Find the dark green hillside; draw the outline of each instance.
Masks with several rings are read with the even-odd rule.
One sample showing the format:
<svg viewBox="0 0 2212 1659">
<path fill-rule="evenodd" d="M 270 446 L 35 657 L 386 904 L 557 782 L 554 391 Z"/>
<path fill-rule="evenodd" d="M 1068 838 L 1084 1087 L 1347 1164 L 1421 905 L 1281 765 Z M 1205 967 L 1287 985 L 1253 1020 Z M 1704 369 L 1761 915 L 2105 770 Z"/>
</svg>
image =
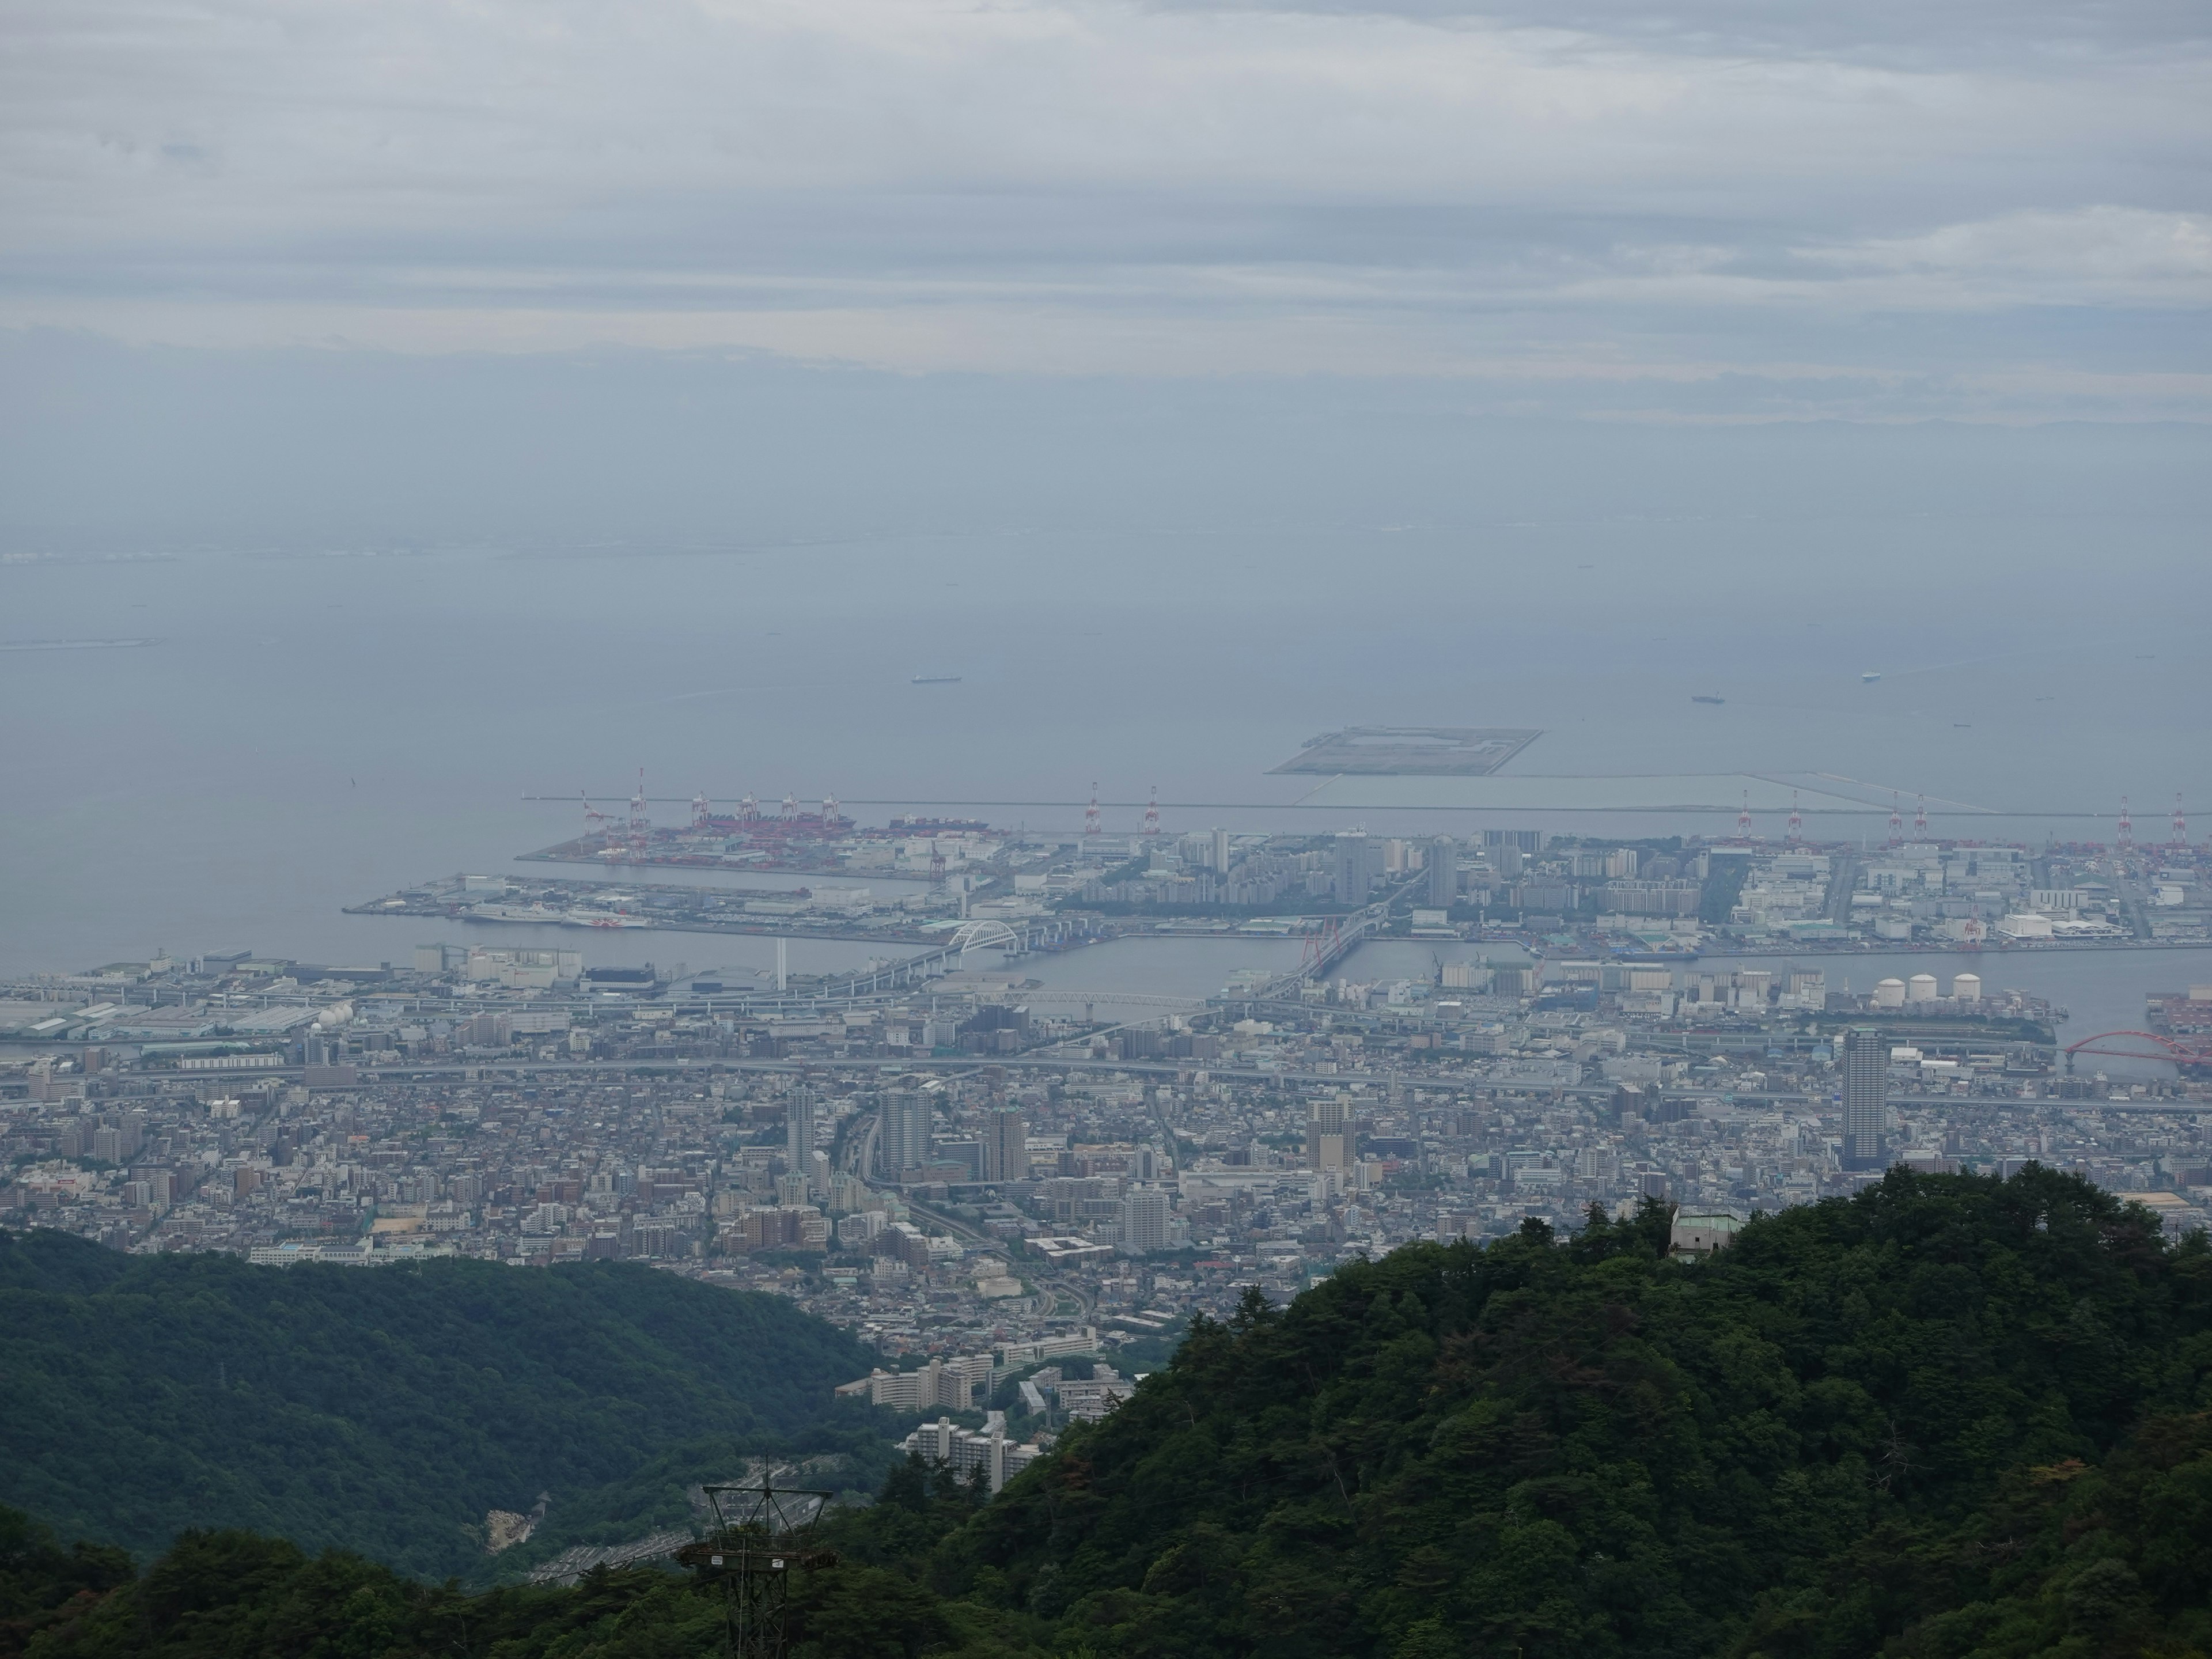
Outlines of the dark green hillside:
<svg viewBox="0 0 2212 1659">
<path fill-rule="evenodd" d="M 603 1262 L 541 1272 L 455 1261 L 370 1270 L 315 1265 L 271 1270 L 214 1255 L 124 1256 L 64 1235 L 0 1235 L 0 1501 L 25 1508 L 60 1531 L 154 1552 L 182 1528 L 217 1524 L 281 1534 L 312 1549 L 339 1544 L 415 1572 L 465 1573 L 481 1563 L 479 1528 L 488 1509 L 527 1510 L 544 1490 L 563 1521 L 611 1498 L 641 1504 L 657 1494 L 635 1490 L 647 1468 L 680 1452 L 726 1470 L 737 1445 L 827 1431 L 834 1384 L 866 1372 L 873 1353 L 779 1297 L 731 1292 L 640 1267 Z"/>
<path fill-rule="evenodd" d="M 2203 1659 L 2212 1651 L 2212 1255 L 2203 1236 L 2169 1246 L 2149 1218 L 2078 1180 L 2033 1170 L 2008 1182 L 1895 1174 L 1868 1193 L 1756 1222 L 1712 1261 L 1663 1259 L 1663 1211 L 1557 1241 L 1538 1228 L 1486 1248 L 1417 1246 L 1344 1270 L 1283 1311 L 1253 1300 L 1230 1325 L 1203 1324 L 1129 1404 L 1024 1474 L 998 1498 L 917 1463 L 895 1469 L 873 1506 L 837 1513 L 824 1528 L 842 1564 L 800 1579 L 792 1605 L 793 1659 Z M 573 1589 L 464 1596 L 260 1539 L 194 1534 L 135 1584 L 101 1589 L 102 1559 L 45 1548 L 15 1605 L 33 1606 L 32 1659 L 247 1659 L 343 1652 L 405 1659 L 466 1651 L 514 1659 L 665 1659 L 720 1651 L 715 1602 L 687 1579 L 656 1572 L 601 1575 Z"/>
<path fill-rule="evenodd" d="M 2149 1415 L 2212 1407 L 2212 1259 L 2201 1236 L 2173 1250 L 2149 1219 L 2080 1181 L 2034 1170 L 2010 1182 L 1893 1175 L 1876 1190 L 1757 1222 L 1711 1263 L 1660 1260 L 1663 1212 L 1556 1243 L 1536 1231 L 1487 1249 L 1418 1247 L 1340 1273 L 1279 1314 L 1255 1303 L 1231 1327 L 1199 1331 L 1136 1399 L 938 1546 L 926 1569 L 936 1584 L 1048 1620 L 1056 1644 L 1134 1654 L 1652 1656 L 1873 1653 L 1923 1612 L 1979 1591 L 1970 1577 L 1929 1566 L 1862 1578 L 1862 1564 L 1964 1552 L 1988 1506 L 2032 1468 L 2101 1462 Z M 2207 1589 L 2201 1548 L 2171 1582 Z"/>
<path fill-rule="evenodd" d="M 1943 1534 L 1887 1525 L 1836 1556 L 1806 1564 L 1807 1587 L 1795 1597 L 1770 1601 L 1720 1655 L 1893 1655 L 1894 1659 L 2200 1659 L 2212 1646 L 2212 1413 L 2154 1419 L 2102 1468 L 2067 1462 L 2009 1474 L 1984 1505 Z M 0 1659 L 286 1659 L 348 1654 L 404 1659 L 470 1654 L 510 1659 L 702 1659 L 722 1653 L 722 1606 L 709 1587 L 653 1570 L 596 1573 L 572 1589 L 507 1589 L 474 1596 L 410 1582 L 357 1557 L 307 1558 L 289 1544 L 240 1534 L 189 1534 L 136 1583 L 120 1552 L 60 1548 L 0 1510 Z M 793 1659 L 1043 1659 L 1111 1652 L 1236 1654 L 1245 1648 L 1218 1631 L 1199 1636 L 1162 1622 L 1107 1649 L 1083 1638 L 1092 1632 L 1004 1608 L 1001 1584 L 983 1599 L 945 1600 L 897 1561 L 901 1544 L 922 1550 L 969 1518 L 981 1499 L 915 1474 L 895 1474 L 878 1504 L 836 1525 L 848 1564 L 803 1582 L 788 1620 Z M 1437 1620 L 1385 1650 L 1401 1656 L 1507 1651 L 1480 1631 Z"/>
</svg>

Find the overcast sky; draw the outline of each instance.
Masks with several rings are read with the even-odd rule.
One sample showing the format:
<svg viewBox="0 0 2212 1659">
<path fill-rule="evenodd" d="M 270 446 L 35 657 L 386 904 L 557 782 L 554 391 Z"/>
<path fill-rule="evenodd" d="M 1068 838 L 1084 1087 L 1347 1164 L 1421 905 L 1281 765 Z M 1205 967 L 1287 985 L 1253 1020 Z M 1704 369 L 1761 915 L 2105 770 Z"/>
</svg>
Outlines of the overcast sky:
<svg viewBox="0 0 2212 1659">
<path fill-rule="evenodd" d="M 2206 315 L 2212 301 L 2212 7 L 2160 0 L 1634 4 L 1164 5 L 1061 0 L 12 0 L 0 13 L 0 326 L 79 328 L 136 345 L 368 347 L 416 353 L 737 347 L 872 368 L 1160 376 L 1302 373 L 1457 378 L 1489 405 L 1661 419 L 2212 417 Z"/>
</svg>

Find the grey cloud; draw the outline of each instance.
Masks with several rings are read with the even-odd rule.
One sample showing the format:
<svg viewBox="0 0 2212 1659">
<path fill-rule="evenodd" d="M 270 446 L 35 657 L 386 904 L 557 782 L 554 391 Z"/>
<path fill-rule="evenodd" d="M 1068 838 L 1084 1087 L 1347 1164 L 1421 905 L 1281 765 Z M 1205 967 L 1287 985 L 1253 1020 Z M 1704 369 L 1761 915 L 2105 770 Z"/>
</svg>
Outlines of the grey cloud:
<svg viewBox="0 0 2212 1659">
<path fill-rule="evenodd" d="M 1994 418 L 2093 411 L 2130 419 L 2199 410 L 2185 341 L 2145 380 L 2138 319 L 2203 312 L 2212 65 L 2194 8 L 2150 4 L 1853 8 L 1571 0 L 1566 8 L 1146 6 L 1064 0 L 983 9 L 904 0 L 823 0 L 811 6 L 496 0 L 459 10 L 420 0 L 301 9 L 264 0 L 216 0 L 188 15 L 132 0 L 24 0 L 0 67 L 0 324 L 82 327 L 137 341 L 255 345 L 338 342 L 398 350 L 739 348 L 909 371 L 1439 375 L 1494 383 L 1500 398 L 1635 386 L 1622 410 L 1711 418 L 1714 396 L 1759 416 L 1907 410 Z"/>
<path fill-rule="evenodd" d="M 1242 530 L 1296 536 L 1331 526 L 1422 523 L 1473 530 L 1525 520 L 1959 517 L 2200 519 L 2212 506 L 2212 427 L 2170 424 L 2030 428 L 1900 419 L 1933 406 L 1980 419 L 2013 407 L 1950 365 L 1889 376 L 1726 374 L 1684 379 L 1548 380 L 1531 370 L 1484 380 L 1226 375 L 1162 389 L 1125 375 L 1055 378 L 812 370 L 762 355 L 609 350 L 506 356 L 125 348 L 82 335 L 1 332 L 0 554 L 277 546 L 773 546 L 892 532 L 1051 532 L 1113 538 Z"/>
<path fill-rule="evenodd" d="M 2094 0 L 1966 0 L 1965 3 L 1927 4 L 1913 0 L 1880 0 L 1852 4 L 1779 3 L 1777 0 L 1693 0 L 1689 3 L 1653 4 L 1643 0 L 1558 0 L 1540 5 L 1498 3 L 1498 0 L 1169 0 L 1163 9 L 1300 11 L 1342 15 L 1394 15 L 1444 24 L 1470 23 L 1564 32 L 1701 54 L 1816 57 L 1898 67 L 2039 63 L 2063 73 L 2069 58 L 2131 57 L 2203 47 L 2212 38 L 2212 20 L 2195 0 L 2139 0 L 2117 4 Z"/>
</svg>

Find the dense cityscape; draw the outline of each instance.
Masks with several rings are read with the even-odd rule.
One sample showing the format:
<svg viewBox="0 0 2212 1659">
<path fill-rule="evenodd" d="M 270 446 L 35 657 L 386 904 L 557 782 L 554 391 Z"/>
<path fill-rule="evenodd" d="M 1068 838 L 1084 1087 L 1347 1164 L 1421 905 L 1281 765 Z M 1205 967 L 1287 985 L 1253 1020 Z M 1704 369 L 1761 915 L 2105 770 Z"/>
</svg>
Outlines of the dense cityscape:
<svg viewBox="0 0 2212 1659">
<path fill-rule="evenodd" d="M 2211 39 L 2196 7 L 1248 3 L 356 4 L 24 0 L 8 15 L 0 256 L 0 698 L 7 710 L 0 988 L 0 1659 L 2212 1659 L 2212 380 Z"/>
<path fill-rule="evenodd" d="M 0 1222 L 65 1229 L 129 1251 L 224 1250 L 265 1265 L 471 1255 L 528 1266 L 633 1257 L 717 1285 L 773 1291 L 860 1334 L 900 1369 L 966 1359 L 972 1369 L 901 1404 L 968 1409 L 1012 1367 L 1171 1337 L 1194 1312 L 1222 1316 L 1254 1285 L 1281 1302 L 1340 1266 L 1416 1238 L 1486 1237 L 1664 1202 L 1693 1231 L 1857 1188 L 1893 1165 L 2007 1174 L 2032 1161 L 2081 1172 L 2186 1231 L 2212 1198 L 2212 1088 L 2197 1075 L 2212 987 L 2166 988 L 2143 1018 L 2182 1074 L 2110 1076 L 2057 1042 L 2064 1011 L 2001 982 L 2021 951 L 2109 948 L 2203 919 L 2193 850 L 2019 849 L 1908 841 L 1862 854 L 1801 847 L 1557 844 L 1523 830 L 1458 841 L 1192 836 L 1094 849 L 961 831 L 954 858 L 929 849 L 960 922 L 911 977 L 743 987 L 646 968 L 586 968 L 579 951 L 424 945 L 405 965 L 333 968 L 237 951 L 41 976 L 6 986 Z M 1288 894 L 1328 908 L 1267 919 L 1307 941 L 1297 971 L 1240 973 L 1211 999 L 1048 997 L 1024 973 L 1033 927 L 1086 904 L 1120 908 L 1052 937 L 1067 950 L 1184 889 L 1257 908 Z M 1949 944 L 1980 927 L 1990 947 L 1933 971 L 1849 984 L 1844 936 Z M 1358 979 L 1363 939 L 1435 940 L 1431 977 Z M 1732 960 L 1729 951 L 1780 936 L 1801 950 L 1795 965 Z"/>
<path fill-rule="evenodd" d="M 1320 834 L 1163 833 L 1156 805 L 1139 836 L 1106 834 L 1094 802 L 1079 836 L 997 830 L 978 821 L 896 819 L 879 830 L 855 825 L 834 799 L 763 817 L 749 800 L 728 817 L 699 797 L 688 823 L 656 826 L 641 792 L 622 821 L 592 809 L 603 823 L 575 840 L 529 856 L 625 872 L 624 881 L 455 874 L 349 907 L 349 914 L 432 917 L 486 925 L 665 930 L 932 943 L 978 918 L 1028 924 L 1044 916 L 1080 921 L 1088 938 L 1129 929 L 1269 937 L 1311 931 L 1388 893 L 1402 910 L 1398 931 L 1419 937 L 1577 941 L 1596 949 L 1848 951 L 1911 941 L 1950 945 L 2204 941 L 2212 938 L 2212 891 L 2178 805 L 2169 841 L 2136 842 L 2124 808 L 2115 843 L 2051 842 L 2039 848 L 1931 836 L 1924 806 L 1893 808 L 1885 842 L 1815 842 L 1793 811 L 1782 837 L 1763 839 L 1747 809 L 1734 837 L 1613 842 L 1551 838 L 1536 830 L 1492 830 L 1471 839 L 1374 836 L 1357 829 Z M 811 872 L 809 886 L 690 886 L 666 878 L 708 870 L 737 874 Z"/>
</svg>

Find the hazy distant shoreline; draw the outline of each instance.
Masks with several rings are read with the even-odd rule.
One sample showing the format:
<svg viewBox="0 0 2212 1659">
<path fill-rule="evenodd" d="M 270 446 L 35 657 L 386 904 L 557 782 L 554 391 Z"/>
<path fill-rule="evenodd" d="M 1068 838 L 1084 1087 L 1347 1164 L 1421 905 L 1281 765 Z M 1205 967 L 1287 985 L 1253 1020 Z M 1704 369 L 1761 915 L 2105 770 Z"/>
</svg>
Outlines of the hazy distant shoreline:
<svg viewBox="0 0 2212 1659">
<path fill-rule="evenodd" d="M 0 641 L 0 652 L 52 651 L 106 649 L 150 647 L 161 642 L 155 637 L 114 638 Z"/>
</svg>

